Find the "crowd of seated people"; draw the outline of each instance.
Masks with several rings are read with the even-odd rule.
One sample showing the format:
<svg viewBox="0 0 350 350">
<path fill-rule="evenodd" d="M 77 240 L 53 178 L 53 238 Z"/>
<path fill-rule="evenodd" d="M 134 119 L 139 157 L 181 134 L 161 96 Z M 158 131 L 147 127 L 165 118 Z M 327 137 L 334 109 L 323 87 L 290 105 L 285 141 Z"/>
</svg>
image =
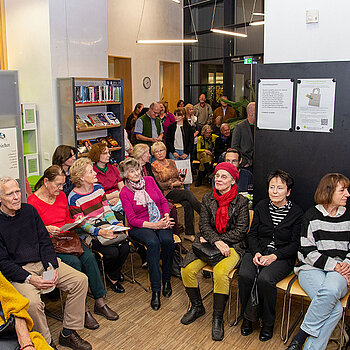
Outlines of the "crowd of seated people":
<svg viewBox="0 0 350 350">
<path fill-rule="evenodd" d="M 56 287 L 68 293 L 63 320 L 63 327 L 58 337 L 59 344 L 78 350 L 90 350 L 92 346 L 78 335 L 81 328 L 95 329 L 100 326 L 87 307 L 86 298 L 89 286 L 94 299 L 94 313 L 114 322 L 120 316 L 108 306 L 105 300 L 106 291 L 94 252 L 101 253 L 109 286 L 115 293 L 124 293 L 122 268 L 129 253 L 129 239 L 143 254 L 143 263 L 147 263 L 152 293 L 150 304 L 153 311 L 161 308 L 161 297 L 170 298 L 172 294 L 171 273 L 175 248 L 173 234 L 177 234 L 178 218 L 174 202 L 184 206 L 185 236 L 196 244 L 209 244 L 221 252 L 221 260 L 213 265 L 213 294 L 212 339 L 219 342 L 224 339 L 224 315 L 230 287 L 229 273 L 238 268 L 238 286 L 242 320 L 240 331 L 243 337 L 253 333 L 255 322 L 249 313 L 250 296 L 255 284 L 259 299 L 258 317 L 262 323 L 258 340 L 264 342 L 272 339 L 276 316 L 277 283 L 294 271 L 311 302 L 300 328 L 288 346 L 288 350 L 311 349 L 325 349 L 332 332 L 341 318 L 343 310 L 340 300 L 347 294 L 350 283 L 350 214 L 346 207 L 350 182 L 343 174 L 329 173 L 321 179 L 314 198 L 316 205 L 304 214 L 300 207 L 289 199 L 294 183 L 292 176 L 282 170 L 276 170 L 267 175 L 268 197 L 256 204 L 250 228 L 249 224 L 248 201 L 243 195 L 253 186 L 253 174 L 242 166 L 242 155 L 239 148 L 230 148 L 230 130 L 227 124 L 221 124 L 219 136 L 213 134 L 211 124 L 197 125 L 193 106 L 180 101 L 173 115 L 168 111 L 166 102 L 153 103 L 149 116 L 162 131 L 154 141 L 135 145 L 130 156 L 116 166 L 110 164 L 110 151 L 104 143 L 94 144 L 87 158 L 76 159 L 76 148 L 63 144 L 56 148 L 52 160 L 53 165 L 46 169 L 26 204 L 21 203 L 21 192 L 17 181 L 9 177 L 0 177 L 0 299 L 6 320 L 10 318 L 9 307 L 11 302 L 16 305 L 12 312 L 16 321 L 16 336 L 22 349 L 56 349 L 47 324 L 41 292 Z M 196 276 L 208 262 L 191 248 L 182 261 L 181 275 L 184 288 L 191 305 L 180 319 L 181 324 L 188 326 L 206 313 Z M 200 203 L 188 185 L 185 189 L 176 166 L 176 161 L 196 158 L 200 161 L 197 185 L 207 175 L 214 174 L 212 183 Z M 130 123 L 135 123 L 143 104 L 138 104 Z M 130 229 L 127 235 L 116 230 L 127 222 Z M 202 95 L 199 106 L 203 122 L 205 107 Z M 200 215 L 198 230 L 195 230 L 194 210 Z M 43 278 L 43 271 L 53 271 L 49 280 Z M 73 228 L 61 231 L 64 224 L 76 224 Z M 13 303 L 6 294 L 12 294 Z M 65 250 L 63 240 L 70 250 Z"/>
</svg>

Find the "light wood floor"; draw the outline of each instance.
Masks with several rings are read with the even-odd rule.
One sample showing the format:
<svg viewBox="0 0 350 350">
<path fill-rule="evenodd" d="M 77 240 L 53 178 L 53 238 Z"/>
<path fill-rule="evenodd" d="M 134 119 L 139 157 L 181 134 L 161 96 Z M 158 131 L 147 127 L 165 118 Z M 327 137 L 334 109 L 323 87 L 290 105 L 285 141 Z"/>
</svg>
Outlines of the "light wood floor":
<svg viewBox="0 0 350 350">
<path fill-rule="evenodd" d="M 107 304 L 118 313 L 120 317 L 118 321 L 108 321 L 99 315 L 94 315 L 100 324 L 99 330 L 86 330 L 78 331 L 81 336 L 92 344 L 94 350 L 124 350 L 135 349 L 170 350 L 174 349 L 189 350 L 197 350 L 225 349 L 236 350 L 240 349 L 249 350 L 260 350 L 283 349 L 287 348 L 280 339 L 280 328 L 282 301 L 282 293 L 278 292 L 277 315 L 273 338 L 269 341 L 264 343 L 258 340 L 260 328 L 256 326 L 253 333 L 247 337 L 240 336 L 240 324 L 236 327 L 229 327 L 225 321 L 225 339 L 221 342 L 212 342 L 211 335 L 212 295 L 203 302 L 207 313 L 191 325 L 184 326 L 180 322 L 182 315 L 186 312 L 187 304 L 187 298 L 181 280 L 172 277 L 173 295 L 168 299 L 161 297 L 161 307 L 159 311 L 153 311 L 150 306 L 151 292 L 146 293 L 139 285 L 127 282 L 123 283 L 127 293 L 117 294 L 108 288 L 107 295 Z M 135 265 L 136 279 L 146 286 L 148 285 L 147 270 L 141 269 L 141 262 L 135 253 Z M 58 334 L 62 327 L 62 323 L 48 317 L 48 322 L 54 341 L 59 349 L 67 349 L 58 345 Z M 211 289 L 211 279 L 204 279 L 200 274 L 199 279 L 202 295 Z M 199 188 L 192 188 L 200 201 L 203 194 L 209 191 L 209 187 L 203 186 Z M 232 318 L 234 315 L 234 308 L 237 289 L 237 279 L 234 278 L 233 285 L 232 308 Z M 59 313 L 60 307 L 59 302 L 54 303 L 48 302 L 48 308 Z M 295 300 L 293 310 L 293 316 L 295 317 L 300 308 L 300 304 Z M 130 271 L 130 259 L 128 259 L 125 268 L 126 272 Z M 88 304 L 93 311 L 93 300 L 88 297 Z M 183 214 L 180 209 L 179 216 L 181 222 Z M 199 217 L 196 213 L 196 229 Z M 186 248 L 190 247 L 190 243 L 185 243 Z M 334 345 L 329 349 L 336 349 Z"/>
</svg>

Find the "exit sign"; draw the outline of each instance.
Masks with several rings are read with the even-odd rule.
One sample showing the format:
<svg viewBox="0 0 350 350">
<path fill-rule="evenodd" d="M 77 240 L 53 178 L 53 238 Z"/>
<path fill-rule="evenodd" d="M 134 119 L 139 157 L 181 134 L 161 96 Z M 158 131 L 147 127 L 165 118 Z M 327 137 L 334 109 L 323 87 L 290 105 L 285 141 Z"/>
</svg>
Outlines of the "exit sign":
<svg viewBox="0 0 350 350">
<path fill-rule="evenodd" d="M 244 60 L 244 64 L 252 64 L 252 62 L 253 58 L 251 57 L 245 57 Z"/>
</svg>

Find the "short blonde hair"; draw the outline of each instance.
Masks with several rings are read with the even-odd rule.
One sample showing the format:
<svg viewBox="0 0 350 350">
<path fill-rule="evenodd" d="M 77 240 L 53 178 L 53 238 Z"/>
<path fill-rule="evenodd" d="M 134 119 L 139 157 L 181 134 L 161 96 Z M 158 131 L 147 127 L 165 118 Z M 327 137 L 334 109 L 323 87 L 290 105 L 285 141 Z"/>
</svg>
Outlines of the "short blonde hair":
<svg viewBox="0 0 350 350">
<path fill-rule="evenodd" d="M 120 174 L 123 179 L 127 178 L 128 174 L 128 172 L 130 169 L 134 169 L 138 170 L 141 169 L 140 163 L 136 159 L 132 158 L 128 157 L 130 158 L 127 158 L 121 162 L 119 164 L 119 170 Z"/>
<path fill-rule="evenodd" d="M 139 143 L 134 146 L 132 153 L 132 157 L 133 157 L 137 160 L 138 160 L 147 152 L 149 152 L 149 146 L 147 144 Z"/>
<path fill-rule="evenodd" d="M 157 142 L 156 142 L 152 145 L 151 149 L 153 156 L 155 153 L 156 152 L 160 150 L 165 150 L 165 151 L 167 150 L 165 144 L 163 142 L 159 141 Z"/>
<path fill-rule="evenodd" d="M 191 107 L 193 110 L 194 106 L 191 104 L 186 104 L 186 106 L 184 107 L 186 111 L 187 114 L 189 110 Z"/>
<path fill-rule="evenodd" d="M 206 134 L 204 133 L 210 130 L 211 133 L 212 131 L 212 129 L 210 125 L 206 124 L 207 125 L 204 125 L 201 131 L 201 135 L 202 135 Z"/>
<path fill-rule="evenodd" d="M 83 184 L 81 178 L 85 175 L 87 166 L 89 165 L 93 166 L 92 165 L 91 159 L 83 157 L 85 158 L 81 158 L 74 162 L 70 169 L 70 174 L 72 183 L 77 187 L 79 187 Z"/>
</svg>

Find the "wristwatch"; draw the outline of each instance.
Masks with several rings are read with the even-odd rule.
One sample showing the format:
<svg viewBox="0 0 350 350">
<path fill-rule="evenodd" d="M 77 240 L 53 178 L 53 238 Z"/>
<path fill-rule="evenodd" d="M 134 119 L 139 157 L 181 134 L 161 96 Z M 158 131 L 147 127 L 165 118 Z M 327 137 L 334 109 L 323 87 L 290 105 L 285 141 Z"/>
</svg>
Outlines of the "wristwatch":
<svg viewBox="0 0 350 350">
<path fill-rule="evenodd" d="M 32 276 L 30 273 L 26 278 L 25 281 L 25 283 L 29 284 L 30 282 L 30 280 Z"/>
</svg>

